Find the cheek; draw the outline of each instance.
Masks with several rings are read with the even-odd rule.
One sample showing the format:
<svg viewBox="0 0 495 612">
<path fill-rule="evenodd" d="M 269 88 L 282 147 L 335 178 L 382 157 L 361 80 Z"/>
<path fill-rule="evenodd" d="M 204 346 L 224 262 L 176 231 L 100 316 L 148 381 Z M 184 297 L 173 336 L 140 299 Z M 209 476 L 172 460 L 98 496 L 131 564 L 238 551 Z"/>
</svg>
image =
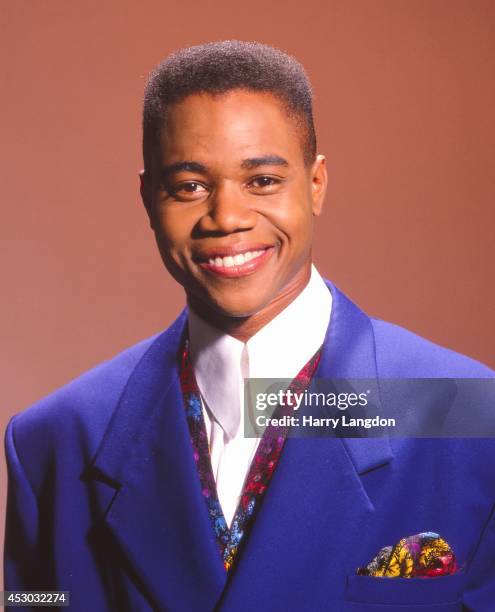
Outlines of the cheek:
<svg viewBox="0 0 495 612">
<path fill-rule="evenodd" d="M 287 200 L 279 203 L 280 205 L 273 208 L 270 212 L 271 222 L 284 236 L 283 240 L 292 243 L 304 243 L 309 240 L 312 234 L 313 221 L 311 204 L 307 199 L 307 193 L 301 192 Z"/>
<path fill-rule="evenodd" d="M 165 214 L 161 214 L 155 229 L 155 238 L 161 258 L 167 270 L 180 284 L 184 284 L 187 273 L 187 259 L 184 255 L 187 251 L 187 238 L 188 234 L 184 230 L 182 223 L 175 218 L 175 215 Z"/>
<path fill-rule="evenodd" d="M 181 285 L 187 286 L 189 275 L 186 257 L 183 256 L 187 249 L 186 242 L 186 235 L 182 230 L 182 225 L 176 223 L 173 215 L 161 215 L 159 222 L 156 226 L 155 231 L 155 238 L 161 258 L 166 268 L 172 277 Z"/>
<path fill-rule="evenodd" d="M 164 207 L 157 216 L 155 234 L 161 250 L 169 253 L 175 257 L 186 248 L 191 231 L 189 224 L 189 216 L 182 211 L 177 209 L 173 209 L 169 210 Z"/>
</svg>

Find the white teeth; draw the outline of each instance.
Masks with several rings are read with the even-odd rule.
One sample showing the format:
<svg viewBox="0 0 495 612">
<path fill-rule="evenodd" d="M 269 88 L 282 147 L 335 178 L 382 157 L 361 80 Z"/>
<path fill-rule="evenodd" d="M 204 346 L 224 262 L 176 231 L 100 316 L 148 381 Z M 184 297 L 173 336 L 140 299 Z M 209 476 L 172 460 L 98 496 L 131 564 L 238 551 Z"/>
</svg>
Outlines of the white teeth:
<svg viewBox="0 0 495 612">
<path fill-rule="evenodd" d="M 237 265 L 243 265 L 245 262 L 245 258 L 244 254 L 238 254 L 234 256 L 234 264 Z"/>
<path fill-rule="evenodd" d="M 264 253 L 264 250 L 258 250 L 254 251 L 249 251 L 241 254 L 237 254 L 234 256 L 228 256 L 222 257 L 218 256 L 214 258 L 210 258 L 207 262 L 211 265 L 214 265 L 218 267 L 226 267 L 241 266 L 250 261 L 258 257 Z"/>
</svg>

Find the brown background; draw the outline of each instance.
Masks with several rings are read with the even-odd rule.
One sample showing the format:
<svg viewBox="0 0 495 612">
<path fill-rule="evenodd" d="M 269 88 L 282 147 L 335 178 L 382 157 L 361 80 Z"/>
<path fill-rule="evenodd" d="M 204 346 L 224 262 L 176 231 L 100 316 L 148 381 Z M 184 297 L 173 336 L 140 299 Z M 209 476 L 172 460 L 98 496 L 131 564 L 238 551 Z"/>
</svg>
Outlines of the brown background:
<svg viewBox="0 0 495 612">
<path fill-rule="evenodd" d="M 9 417 L 86 369 L 169 324 L 181 307 L 183 294 L 163 270 L 139 200 L 137 174 L 140 168 L 140 109 L 145 76 L 155 63 L 177 47 L 225 38 L 239 38 L 270 43 L 292 52 L 306 66 L 315 87 L 319 150 L 329 157 L 330 182 L 325 214 L 317 227 L 315 259 L 322 274 L 332 279 L 369 313 L 401 324 L 428 338 L 495 366 L 494 328 L 495 128 L 495 2 L 491 0 L 304 0 L 231 2 L 215 0 L 197 2 L 70 0 L 2 0 L 0 7 L 2 223 L 1 227 L 1 428 Z M 1 472 L 1 495 L 5 497 L 5 474 Z"/>
</svg>

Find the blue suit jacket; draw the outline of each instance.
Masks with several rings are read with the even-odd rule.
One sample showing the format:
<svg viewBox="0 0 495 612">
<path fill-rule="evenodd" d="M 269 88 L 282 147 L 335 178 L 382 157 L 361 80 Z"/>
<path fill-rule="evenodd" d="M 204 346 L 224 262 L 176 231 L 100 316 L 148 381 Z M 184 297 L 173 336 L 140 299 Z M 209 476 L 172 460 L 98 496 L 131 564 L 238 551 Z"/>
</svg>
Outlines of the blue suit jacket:
<svg viewBox="0 0 495 612">
<path fill-rule="evenodd" d="M 177 374 L 177 354 L 187 315 L 186 310 L 168 330 L 135 346 L 84 375 L 16 417 L 9 423 L 6 440 L 10 482 L 9 487 L 5 568 L 7 589 L 55 589 L 71 591 L 71 611 L 161 611 L 288 611 L 416 612 L 495 611 L 495 446 L 491 440 L 367 439 L 288 439 L 252 529 L 230 578 L 225 574 L 208 517 L 192 453 Z M 436 346 L 396 326 L 369 318 L 330 283 L 333 299 L 332 314 L 317 377 L 491 377 L 494 373 L 476 362 Z M 462 568 L 456 575 L 428 579 L 374 578 L 355 575 L 356 568 L 369 562 L 381 547 L 422 531 L 438 531 L 453 547 Z"/>
</svg>

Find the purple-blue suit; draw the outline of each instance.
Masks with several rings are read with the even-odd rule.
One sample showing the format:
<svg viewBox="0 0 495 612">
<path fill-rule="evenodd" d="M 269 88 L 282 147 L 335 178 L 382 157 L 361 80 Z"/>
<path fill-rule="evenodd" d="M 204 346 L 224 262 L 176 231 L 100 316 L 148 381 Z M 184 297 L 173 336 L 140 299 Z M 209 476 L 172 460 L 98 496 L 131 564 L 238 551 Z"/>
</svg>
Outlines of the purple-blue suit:
<svg viewBox="0 0 495 612">
<path fill-rule="evenodd" d="M 231 574 L 227 577 L 220 558 L 192 454 L 178 376 L 178 354 L 187 316 L 185 310 L 168 330 L 133 347 L 82 376 L 12 419 L 6 433 L 9 479 L 5 567 L 6 589 L 69 590 L 72 610 L 78 611 L 262 612 L 341 611 L 358 612 L 492 612 L 495 608 L 495 442 L 481 439 L 327 438 L 288 439 L 252 528 Z M 332 314 L 317 375 L 321 378 L 374 378 L 493 377 L 493 372 L 472 360 L 432 344 L 397 326 L 369 318 L 329 282 L 333 298 Z M 455 551 L 461 570 L 452 576 L 434 578 L 378 578 L 356 575 L 356 567 L 366 565 L 382 547 L 423 531 L 439 532 Z"/>
</svg>

